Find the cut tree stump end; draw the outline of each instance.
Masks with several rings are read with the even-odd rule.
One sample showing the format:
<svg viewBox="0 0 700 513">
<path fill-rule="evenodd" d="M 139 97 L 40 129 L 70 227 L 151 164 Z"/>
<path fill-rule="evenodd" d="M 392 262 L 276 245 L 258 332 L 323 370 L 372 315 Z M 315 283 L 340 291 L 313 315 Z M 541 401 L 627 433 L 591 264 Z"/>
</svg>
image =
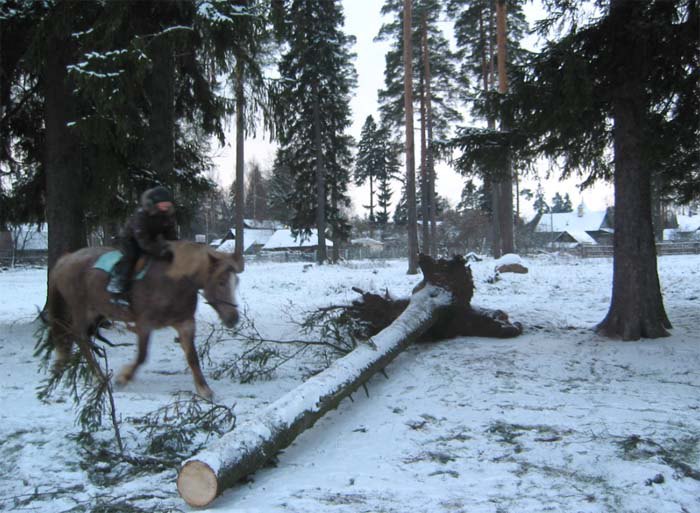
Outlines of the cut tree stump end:
<svg viewBox="0 0 700 513">
<path fill-rule="evenodd" d="M 208 505 L 215 499 L 218 494 L 218 483 L 216 475 L 210 466 L 203 462 L 196 460 L 190 460 L 181 469 L 177 479 L 177 487 L 180 494 L 185 501 L 190 505 L 196 507 L 203 507 Z"/>
</svg>

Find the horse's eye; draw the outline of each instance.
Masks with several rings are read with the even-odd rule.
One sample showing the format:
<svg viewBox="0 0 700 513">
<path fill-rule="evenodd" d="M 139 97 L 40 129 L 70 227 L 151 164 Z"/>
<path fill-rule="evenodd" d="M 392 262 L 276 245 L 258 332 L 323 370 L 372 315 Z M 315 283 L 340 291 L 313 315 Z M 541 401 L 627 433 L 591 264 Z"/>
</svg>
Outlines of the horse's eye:
<svg viewBox="0 0 700 513">
<path fill-rule="evenodd" d="M 221 287 L 225 287 L 226 285 L 226 281 L 224 280 L 220 280 L 219 282 L 219 286 Z"/>
</svg>

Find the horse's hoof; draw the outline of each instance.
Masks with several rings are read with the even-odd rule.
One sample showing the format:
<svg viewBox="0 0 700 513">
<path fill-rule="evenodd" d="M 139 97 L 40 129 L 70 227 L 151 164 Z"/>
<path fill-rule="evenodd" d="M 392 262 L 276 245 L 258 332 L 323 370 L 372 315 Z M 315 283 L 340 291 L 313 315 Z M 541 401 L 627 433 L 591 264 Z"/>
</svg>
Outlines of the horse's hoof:
<svg viewBox="0 0 700 513">
<path fill-rule="evenodd" d="M 210 401 L 213 399 L 214 394 L 212 390 L 207 386 L 208 387 L 197 387 L 197 393 L 203 398 Z"/>
<path fill-rule="evenodd" d="M 123 373 L 118 374 L 115 379 L 115 383 L 121 388 L 125 387 L 131 380 L 131 375 L 130 377 L 127 373 L 121 372 Z"/>
</svg>

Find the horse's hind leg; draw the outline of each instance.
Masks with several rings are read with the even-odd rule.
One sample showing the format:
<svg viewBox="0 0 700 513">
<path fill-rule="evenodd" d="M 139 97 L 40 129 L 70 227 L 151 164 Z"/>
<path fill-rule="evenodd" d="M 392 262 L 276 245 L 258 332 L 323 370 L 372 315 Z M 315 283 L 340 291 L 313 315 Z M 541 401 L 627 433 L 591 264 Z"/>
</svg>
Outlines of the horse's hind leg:
<svg viewBox="0 0 700 513">
<path fill-rule="evenodd" d="M 50 339 L 55 352 L 55 358 L 53 366 L 53 372 L 57 375 L 61 375 L 63 372 L 71 357 L 71 351 L 73 343 L 73 339 L 69 331 L 63 327 L 53 324 L 50 329 Z"/>
<path fill-rule="evenodd" d="M 178 332 L 180 344 L 185 354 L 187 361 L 192 373 L 196 389 L 199 395 L 210 400 L 213 396 L 213 392 L 208 385 L 201 370 L 199 360 L 194 343 L 195 327 L 195 323 L 193 319 L 173 326 Z"/>
<path fill-rule="evenodd" d="M 141 328 L 137 328 L 136 331 L 138 338 L 138 350 L 136 359 L 133 363 L 123 367 L 117 378 L 117 382 L 122 385 L 125 385 L 132 380 L 135 373 L 139 366 L 143 364 L 147 358 L 148 348 L 151 332 L 152 331 Z"/>
</svg>

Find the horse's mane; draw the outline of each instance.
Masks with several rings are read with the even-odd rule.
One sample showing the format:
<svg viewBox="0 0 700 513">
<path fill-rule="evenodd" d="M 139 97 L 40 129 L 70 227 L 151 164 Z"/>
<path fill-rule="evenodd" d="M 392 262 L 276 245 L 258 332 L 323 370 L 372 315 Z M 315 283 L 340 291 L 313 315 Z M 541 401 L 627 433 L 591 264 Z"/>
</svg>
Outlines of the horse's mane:
<svg viewBox="0 0 700 513">
<path fill-rule="evenodd" d="M 174 256 L 173 260 L 166 273 L 171 278 L 176 280 L 186 277 L 202 282 L 205 281 L 207 274 L 211 264 L 211 258 L 221 259 L 224 255 L 205 245 L 188 241 L 174 241 L 170 243 Z"/>
</svg>

